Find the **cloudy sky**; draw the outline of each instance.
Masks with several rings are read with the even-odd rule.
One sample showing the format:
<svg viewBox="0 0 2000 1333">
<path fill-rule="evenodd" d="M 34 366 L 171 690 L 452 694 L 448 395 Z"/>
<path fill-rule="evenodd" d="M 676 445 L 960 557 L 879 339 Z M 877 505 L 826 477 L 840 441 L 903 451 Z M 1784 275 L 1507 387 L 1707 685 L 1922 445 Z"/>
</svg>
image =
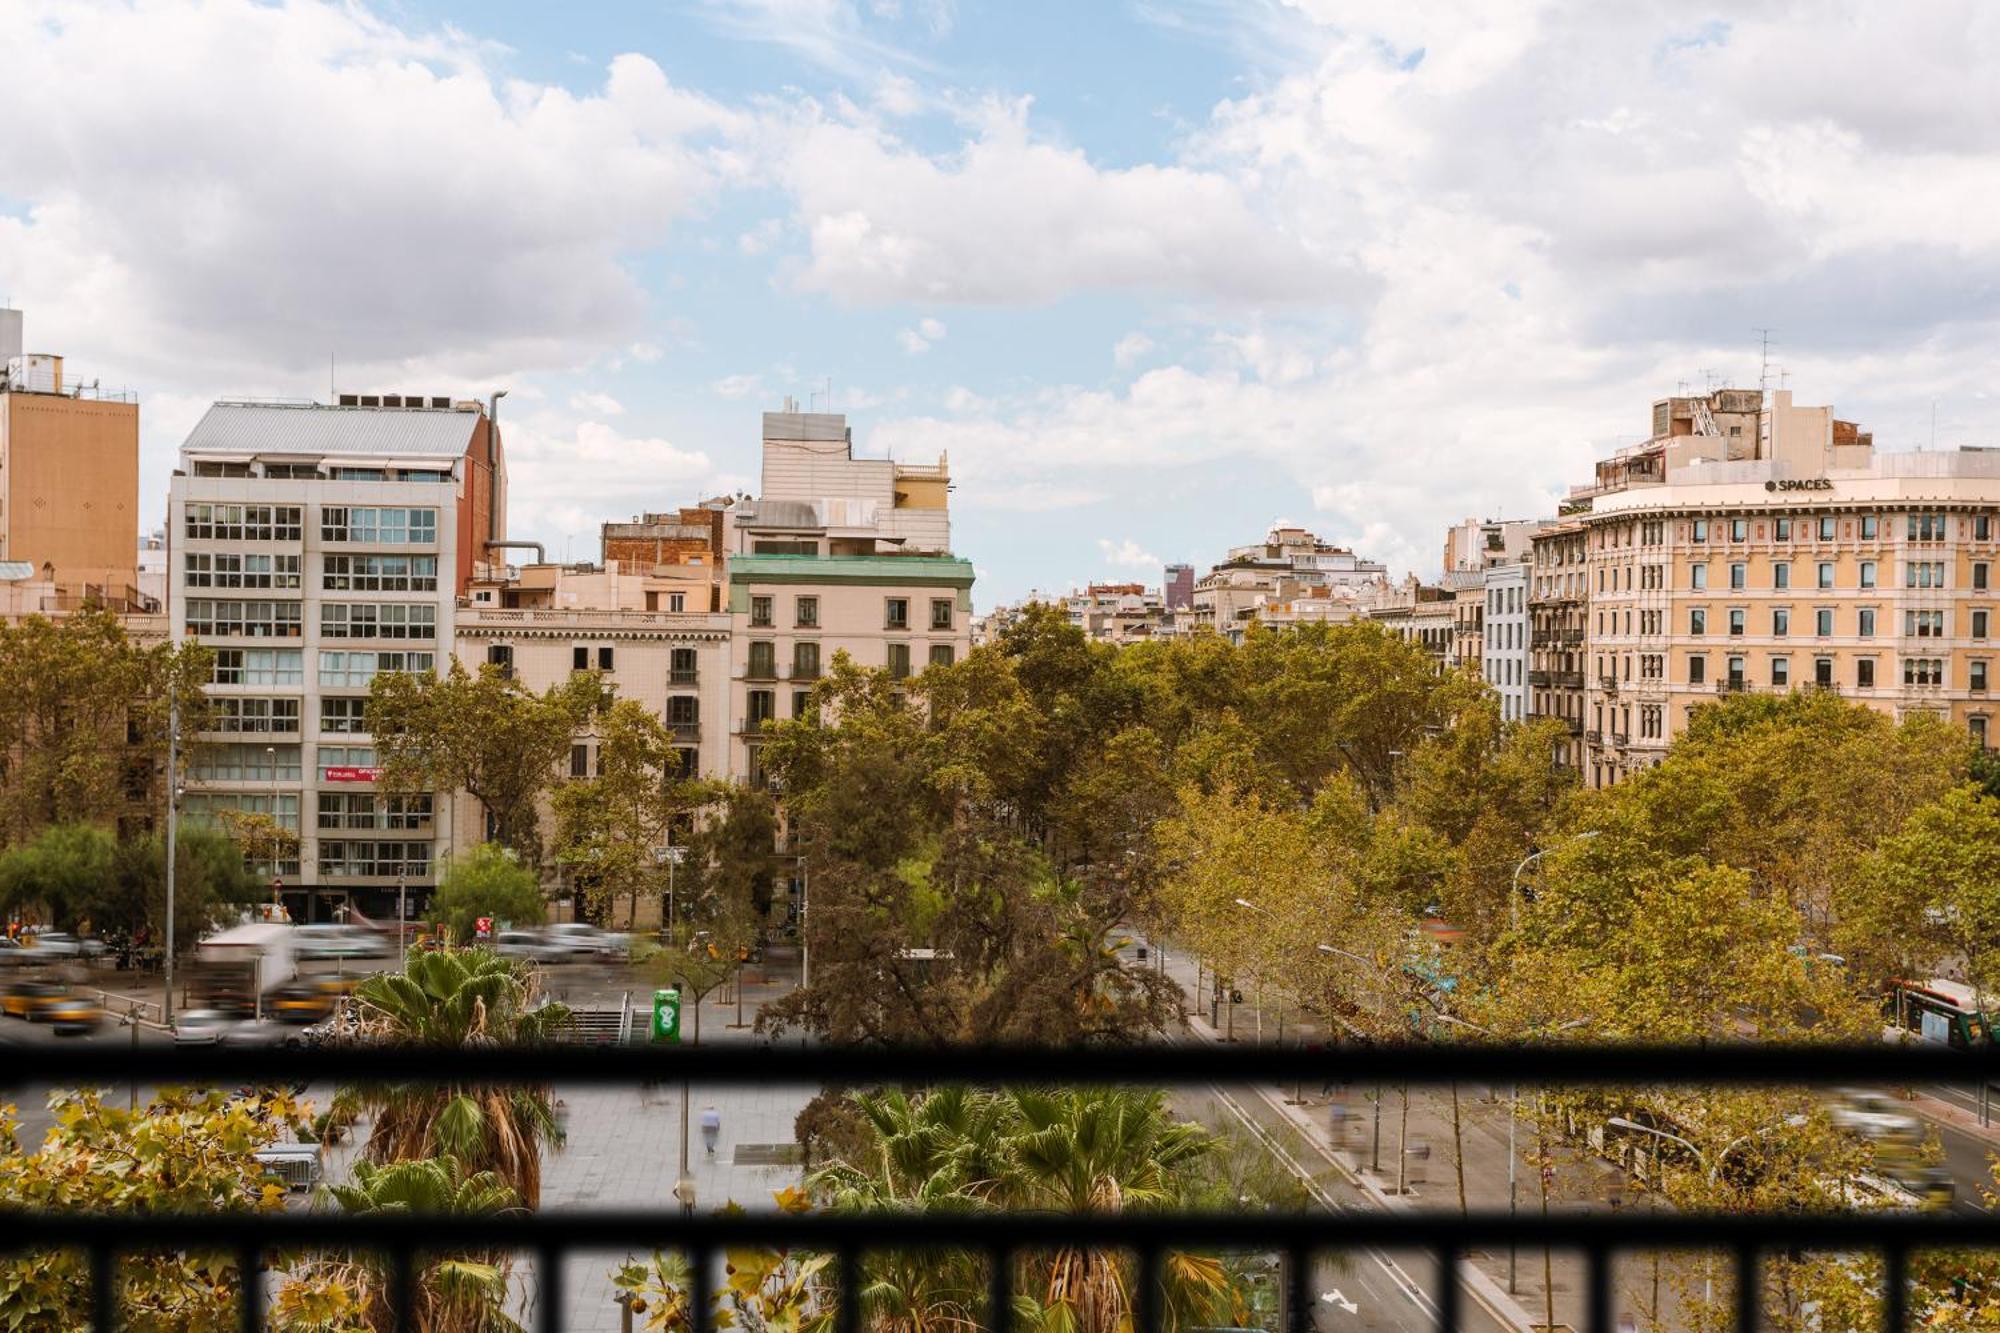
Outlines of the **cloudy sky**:
<svg viewBox="0 0 2000 1333">
<path fill-rule="evenodd" d="M 1160 560 L 1210 561 L 1282 516 L 1403 567 L 1434 571 L 1444 523 L 1469 515 L 1540 515 L 1596 454 L 1644 432 L 1649 400 L 1686 384 L 1758 382 L 1758 327 L 1773 329 L 1772 377 L 1871 426 L 1884 446 L 2000 442 L 2000 406 L 1988 394 L 2000 341 L 2000 7 L 1979 3 L 1637 3 L 1363 0 L 354 0 L 346 5 L 209 0 L 0 0 L 0 299 L 26 309 L 31 347 L 67 354 L 73 372 L 142 394 L 146 499 L 158 514 L 175 447 L 216 395 L 313 396 L 339 389 L 477 393 L 504 386 L 516 532 L 587 559 L 600 521 L 755 483 L 758 414 L 788 395 L 849 414 L 863 452 L 952 457 L 957 547 L 980 567 L 979 604 L 1095 579 L 1157 578 Z"/>
</svg>

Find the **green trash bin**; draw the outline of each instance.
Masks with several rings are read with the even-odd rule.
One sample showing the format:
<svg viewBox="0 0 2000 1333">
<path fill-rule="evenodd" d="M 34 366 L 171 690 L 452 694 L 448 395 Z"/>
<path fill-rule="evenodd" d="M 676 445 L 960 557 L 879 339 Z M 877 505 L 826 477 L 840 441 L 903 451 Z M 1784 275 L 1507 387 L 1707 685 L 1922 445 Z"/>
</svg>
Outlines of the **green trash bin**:
<svg viewBox="0 0 2000 1333">
<path fill-rule="evenodd" d="M 655 990 L 653 997 L 651 1032 L 651 1042 L 677 1044 L 680 1036 L 680 991 L 676 988 Z"/>
</svg>

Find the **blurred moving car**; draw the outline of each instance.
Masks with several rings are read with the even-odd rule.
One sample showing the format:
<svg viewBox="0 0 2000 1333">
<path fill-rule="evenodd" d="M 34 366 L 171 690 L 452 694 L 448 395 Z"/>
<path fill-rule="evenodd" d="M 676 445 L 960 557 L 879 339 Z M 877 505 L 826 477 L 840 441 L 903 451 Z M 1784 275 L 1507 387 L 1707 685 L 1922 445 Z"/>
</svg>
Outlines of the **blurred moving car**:
<svg viewBox="0 0 2000 1333">
<path fill-rule="evenodd" d="M 33 942 L 27 946 L 46 959 L 94 959 L 105 955 L 106 947 L 102 941 L 91 937 L 79 937 L 69 932 L 45 931 L 27 937 Z"/>
<path fill-rule="evenodd" d="M 173 1039 L 175 1045 L 220 1045 L 227 1034 L 239 1021 L 235 1015 L 221 1010 L 195 1009 L 182 1012 L 175 1019 Z"/>
<path fill-rule="evenodd" d="M 16 939 L 0 935 L 0 966 L 33 962 L 29 950 Z"/>
<path fill-rule="evenodd" d="M 294 955 L 301 960 L 364 959 L 387 958 L 392 951 L 389 941 L 377 933 L 355 925 L 322 923 L 296 927 L 294 934 Z"/>
<path fill-rule="evenodd" d="M 627 934 L 607 931 L 587 921 L 551 924 L 541 932 L 545 940 L 566 947 L 571 953 L 614 959 L 630 957 L 631 939 Z"/>
<path fill-rule="evenodd" d="M 271 994 L 267 1001 L 267 1009 L 277 1021 L 306 1026 L 321 1021 L 331 1015 L 342 993 L 339 989 L 326 985 L 322 979 L 306 978 L 287 983 Z"/>
<path fill-rule="evenodd" d="M 104 1015 L 101 1005 L 95 1000 L 83 996 L 65 995 L 48 1001 L 40 1010 L 40 1017 L 49 1023 L 57 1035 L 83 1035 L 94 1031 L 103 1023 Z"/>
<path fill-rule="evenodd" d="M 572 962 L 575 955 L 574 950 L 565 943 L 550 940 L 541 933 L 526 931 L 503 931 L 498 934 L 493 943 L 493 951 L 502 956 L 546 965 Z"/>
<path fill-rule="evenodd" d="M 1883 1090 L 1850 1088 L 1837 1090 L 1830 1100 L 1829 1117 L 1837 1128 L 1870 1141 L 1901 1140 L 1915 1141 L 1921 1137 L 1921 1127 L 1917 1119 L 1898 1098 Z"/>
<path fill-rule="evenodd" d="M 67 996 L 68 988 L 64 982 L 41 979 L 26 979 L 13 982 L 0 994 L 0 1013 L 33 1021 L 55 1000 Z"/>
</svg>

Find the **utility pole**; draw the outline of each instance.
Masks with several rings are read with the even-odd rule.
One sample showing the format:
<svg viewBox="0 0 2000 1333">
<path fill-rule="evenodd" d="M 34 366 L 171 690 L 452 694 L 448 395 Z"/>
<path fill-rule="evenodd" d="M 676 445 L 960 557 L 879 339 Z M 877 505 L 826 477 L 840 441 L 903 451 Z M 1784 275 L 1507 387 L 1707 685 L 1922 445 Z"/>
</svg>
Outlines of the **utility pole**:
<svg viewBox="0 0 2000 1333">
<path fill-rule="evenodd" d="M 398 898 L 398 931 L 401 961 L 403 969 L 407 972 L 407 953 L 408 949 L 406 887 L 406 874 L 400 872 L 397 878 Z"/>
<path fill-rule="evenodd" d="M 166 909 L 164 958 L 163 967 L 164 991 L 162 1007 L 163 1023 L 172 1026 L 175 946 L 175 908 L 177 841 L 178 767 L 178 734 L 179 720 L 178 695 L 170 681 L 165 860 Z"/>
<path fill-rule="evenodd" d="M 809 863 L 802 854 L 799 859 L 801 878 L 800 936 L 801 950 L 801 989 L 810 985 L 809 959 Z"/>
</svg>

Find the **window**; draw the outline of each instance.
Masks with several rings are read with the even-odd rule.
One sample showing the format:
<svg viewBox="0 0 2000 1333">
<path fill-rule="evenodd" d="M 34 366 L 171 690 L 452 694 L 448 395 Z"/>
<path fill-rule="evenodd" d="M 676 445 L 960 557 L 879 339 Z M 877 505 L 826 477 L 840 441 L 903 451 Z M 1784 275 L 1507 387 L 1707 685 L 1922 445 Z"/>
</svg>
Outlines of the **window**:
<svg viewBox="0 0 2000 1333">
<path fill-rule="evenodd" d="M 1732 656 L 1727 659 L 1727 668 L 1726 681 L 1729 689 L 1738 690 L 1743 689 L 1745 682 L 1745 668 L 1747 659 L 1741 656 Z"/>
<path fill-rule="evenodd" d="M 1859 524 L 1860 538 L 1867 540 L 1875 540 L 1878 535 L 1878 518 L 1872 514 L 1860 517 Z"/>
<path fill-rule="evenodd" d="M 767 689 L 749 690 L 746 695 L 746 729 L 755 732 L 775 717 L 775 692 Z"/>
<path fill-rule="evenodd" d="M 599 671 L 609 672 L 614 670 L 615 652 L 612 646 L 605 645 L 597 647 L 596 654 L 596 664 Z"/>
<path fill-rule="evenodd" d="M 250 601 L 189 599 L 186 604 L 186 633 L 198 636 L 272 637 L 297 638 L 302 635 L 302 604 L 295 602 Z"/>
<path fill-rule="evenodd" d="M 1703 685 L 1706 680 L 1706 657 L 1701 655 L 1691 655 L 1687 660 L 1688 673 L 1687 677 L 1689 685 Z"/>
<path fill-rule="evenodd" d="M 321 512 L 322 540 L 328 542 L 347 542 L 377 544 L 435 545 L 437 540 L 437 511 L 433 508 L 389 508 L 336 506 L 323 508 Z"/>
<path fill-rule="evenodd" d="M 1695 590 L 1705 590 L 1708 585 L 1708 570 L 1706 564 L 1695 564 L 1690 566 L 1690 589 Z"/>
<path fill-rule="evenodd" d="M 1858 688 L 1873 688 L 1875 684 L 1875 661 L 1871 658 L 1862 658 L 1856 662 L 1856 683 Z"/>
<path fill-rule="evenodd" d="M 1989 585 L 1988 581 L 1989 567 L 1987 562 L 1974 562 L 1971 567 L 1971 587 L 1976 590 L 1986 590 Z"/>
<path fill-rule="evenodd" d="M 425 793 L 403 796 L 383 796 L 370 792 L 352 793 L 321 793 L 317 799 L 317 827 L 322 830 L 386 830 L 413 831 L 428 828 L 432 821 L 432 795 Z"/>
<path fill-rule="evenodd" d="M 1834 632 L 1834 610 L 1830 608 L 1818 608 L 1815 612 L 1815 633 L 1817 637 L 1831 637 Z"/>
<path fill-rule="evenodd" d="M 1789 686 L 1789 659 L 1784 657 L 1773 657 L 1770 663 L 1770 678 L 1772 686 L 1781 688 Z"/>
<path fill-rule="evenodd" d="M 1730 588 L 1737 590 L 1747 588 L 1747 564 L 1740 562 L 1730 563 L 1729 570 Z"/>
<path fill-rule="evenodd" d="M 1745 541 L 1748 537 L 1748 520 L 1740 518 L 1730 520 L 1730 540 L 1738 542 Z"/>
<path fill-rule="evenodd" d="M 1791 584 L 1790 577 L 1791 566 L 1789 562 L 1778 562 L 1773 564 L 1773 588 L 1781 590 L 1790 588 Z"/>
<path fill-rule="evenodd" d="M 1832 688 L 1834 684 L 1834 664 L 1833 659 L 1826 657 L 1819 657 L 1814 660 L 1814 684 L 1821 688 Z"/>
<path fill-rule="evenodd" d="M 909 628 L 909 603 L 907 598 L 888 598 L 885 603 L 885 627 L 892 630 L 905 630 Z"/>
<path fill-rule="evenodd" d="M 427 652 L 322 651 L 319 655 L 319 682 L 322 686 L 367 687 L 376 674 L 391 672 L 431 672 L 434 668 L 434 654 Z"/>
<path fill-rule="evenodd" d="M 1733 637 L 1742 636 L 1745 631 L 1745 623 L 1746 613 L 1742 608 L 1728 610 L 1729 635 Z"/>
<path fill-rule="evenodd" d="M 666 720 L 670 726 L 678 728 L 694 727 L 699 725 L 699 697 L 694 695 L 674 695 L 667 699 Z"/>
<path fill-rule="evenodd" d="M 1988 719 L 1984 716 L 1976 715 L 1968 718 L 1968 728 L 1971 739 L 1979 748 L 1984 749 L 1988 748 Z"/>
<path fill-rule="evenodd" d="M 1944 633 L 1944 613 L 1940 611 L 1905 611 L 1904 635 L 1915 637 L 1942 637 Z"/>
<path fill-rule="evenodd" d="M 1944 659 L 1930 658 L 1903 658 L 1904 686 L 1934 686 L 1943 684 Z"/>
<path fill-rule="evenodd" d="M 1871 589 L 1877 586 L 1877 562 L 1870 560 L 1866 560 L 1859 563 L 1859 587 L 1866 589 Z"/>
<path fill-rule="evenodd" d="M 751 745 L 746 748 L 747 762 L 747 783 L 754 789 L 762 790 L 768 786 L 768 776 L 761 753 L 762 745 Z"/>
<path fill-rule="evenodd" d="M 185 586 L 189 588 L 254 589 L 296 589 L 300 587 L 301 557 L 297 555 L 188 552 L 185 556 Z"/>
<path fill-rule="evenodd" d="M 436 607 L 430 604 L 374 603 L 326 603 L 321 606 L 321 637 L 327 639 L 352 638 L 430 640 L 435 638 Z"/>
<path fill-rule="evenodd" d="M 1789 541 L 1792 536 L 1792 520 L 1788 517 L 1777 517 L 1774 522 L 1774 539 L 1781 541 Z"/>
<path fill-rule="evenodd" d="M 776 680 L 775 643 L 767 640 L 760 640 L 749 643 L 747 674 L 747 678 L 754 680 Z"/>
<path fill-rule="evenodd" d="M 1832 541 L 1836 535 L 1836 521 L 1832 515 L 1819 516 L 1817 523 L 1817 534 L 1819 539 L 1823 541 Z"/>
<path fill-rule="evenodd" d="M 1971 628 L 1970 637 L 1977 640 L 1985 640 L 1988 636 L 1988 618 L 1990 613 L 1986 610 L 1981 609 L 1972 611 L 1971 616 Z"/>
<path fill-rule="evenodd" d="M 952 628 L 954 604 L 951 599 L 932 599 L 930 605 L 931 610 L 930 627 L 932 631 L 947 631 Z"/>
<path fill-rule="evenodd" d="M 1692 540 L 1696 542 L 1704 542 L 1708 540 L 1709 524 L 1706 519 L 1697 519 L 1692 521 Z"/>
<path fill-rule="evenodd" d="M 683 613 L 685 609 L 685 593 L 680 591 L 674 591 L 669 593 L 668 599 L 669 603 L 668 609 L 670 613 Z"/>
<path fill-rule="evenodd" d="M 1876 618 L 1876 612 L 1874 608 L 1861 608 L 1857 613 L 1857 636 L 1862 637 L 1871 637 L 1875 636 Z"/>
<path fill-rule="evenodd" d="M 581 743 L 573 743 L 570 752 L 570 776 L 574 778 L 584 778 L 589 776 L 589 745 Z"/>
<path fill-rule="evenodd" d="M 699 750 L 691 747 L 679 747 L 673 751 L 676 764 L 676 779 L 685 782 L 696 780 L 699 772 Z"/>
<path fill-rule="evenodd" d="M 1988 662 L 1982 658 L 1969 662 L 1969 690 L 1982 693 L 1987 690 L 1988 670 Z"/>
<path fill-rule="evenodd" d="M 572 652 L 572 670 L 576 672 L 586 671 L 590 669 L 590 655 L 589 648 L 584 645 L 573 645 Z"/>
<path fill-rule="evenodd" d="M 1820 561 L 1816 565 L 1817 585 L 1818 589 L 1830 589 L 1835 586 L 1834 581 L 1835 566 L 1833 562 L 1827 561 Z"/>
<path fill-rule="evenodd" d="M 319 844 L 319 873 L 325 878 L 427 878 L 430 873 L 431 843 L 422 841 L 390 842 L 335 840 L 322 839 Z"/>
<path fill-rule="evenodd" d="M 335 768 L 373 769 L 377 767 L 377 755 L 373 746 L 354 745 L 346 746 L 331 746 L 322 743 L 317 749 L 317 758 L 323 775 Z"/>
<path fill-rule="evenodd" d="M 299 781 L 301 777 L 301 748 L 297 743 L 271 746 L 250 742 L 207 744 L 194 747 L 190 765 L 190 776 L 198 781 L 217 782 L 258 782 Z"/>
<path fill-rule="evenodd" d="M 1943 562 L 1921 561 L 1906 562 L 1906 588 L 1941 588 L 1945 587 Z"/>
<path fill-rule="evenodd" d="M 954 645 L 946 644 L 932 644 L 928 652 L 928 661 L 930 666 L 936 666 L 949 667 L 954 663 Z"/>
<path fill-rule="evenodd" d="M 322 732 L 357 734 L 366 734 L 366 713 L 367 697 L 327 697 L 320 701 L 320 728 Z"/>
<path fill-rule="evenodd" d="M 816 642 L 802 642 L 794 642 L 791 678 L 797 680 L 808 680 L 817 679 L 820 674 L 820 645 Z"/>
<path fill-rule="evenodd" d="M 796 720 L 809 720 L 812 714 L 811 701 L 812 696 L 810 691 L 794 691 L 791 698 L 792 710 L 791 716 Z"/>
<path fill-rule="evenodd" d="M 1945 536 L 1945 520 L 1942 514 L 1922 513 L 1911 513 L 1906 518 L 1906 539 L 1913 542 L 1925 542 L 1942 541 Z"/>
<path fill-rule="evenodd" d="M 795 625 L 799 628 L 817 628 L 819 624 L 819 598 L 815 596 L 800 596 L 795 599 Z"/>
<path fill-rule="evenodd" d="M 1706 608 L 1692 608 L 1689 614 L 1689 635 L 1694 636 L 1706 635 Z"/>
<path fill-rule="evenodd" d="M 1985 514 L 1974 515 L 1973 522 L 1973 535 L 1975 540 L 1984 541 L 1989 540 L 1991 535 L 1991 525 L 1990 516 Z"/>
<path fill-rule="evenodd" d="M 1664 674 L 1664 657 L 1656 654 L 1642 654 L 1640 658 L 1640 674 L 1642 679 L 1661 679 Z"/>
<path fill-rule="evenodd" d="M 296 506 L 217 504 L 190 504 L 185 508 L 185 537 L 195 540 L 279 541 L 298 542 L 302 536 L 302 509 Z"/>
<path fill-rule="evenodd" d="M 906 643 L 889 643 L 887 647 L 887 670 L 892 679 L 906 679 L 910 673 L 910 646 Z"/>
<path fill-rule="evenodd" d="M 219 685 L 303 685 L 302 651 L 298 649 L 217 649 L 214 654 L 212 683 Z"/>
<path fill-rule="evenodd" d="M 1771 632 L 1774 637 L 1786 637 L 1789 632 L 1790 608 L 1774 608 L 1772 612 L 1772 625 Z"/>
<path fill-rule="evenodd" d="M 299 699 L 220 696 L 211 700 L 211 710 L 207 730 L 220 733 L 294 735 L 298 734 L 301 712 Z"/>
<path fill-rule="evenodd" d="M 513 671 L 513 647 L 509 644 L 488 644 L 486 656 L 486 664 L 494 668 L 502 678 L 511 678 Z"/>
<path fill-rule="evenodd" d="M 696 650 L 691 648 L 673 648 L 670 655 L 669 684 L 692 684 L 697 682 L 698 674 Z"/>
<path fill-rule="evenodd" d="M 750 624 L 754 627 L 769 627 L 773 625 L 774 599 L 771 595 L 755 595 L 750 598 Z"/>
<path fill-rule="evenodd" d="M 328 554 L 322 560 L 322 588 L 329 591 L 407 592 L 432 592 L 437 590 L 437 558 L 433 556 L 347 555 Z"/>
</svg>

